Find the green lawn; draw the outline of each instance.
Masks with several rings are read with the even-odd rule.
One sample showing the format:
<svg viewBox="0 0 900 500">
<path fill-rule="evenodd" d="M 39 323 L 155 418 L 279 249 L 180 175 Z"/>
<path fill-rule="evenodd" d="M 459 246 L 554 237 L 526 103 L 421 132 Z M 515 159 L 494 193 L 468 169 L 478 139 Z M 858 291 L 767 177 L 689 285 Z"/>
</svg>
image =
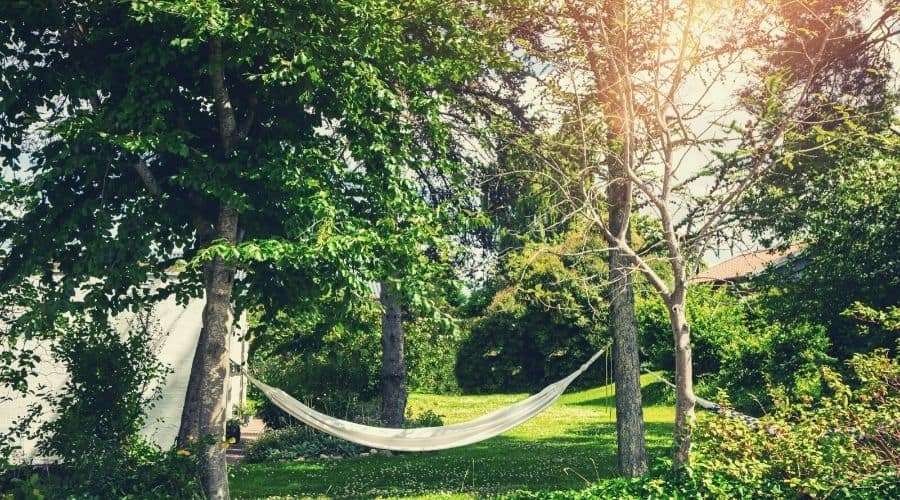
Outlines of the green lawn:
<svg viewBox="0 0 900 500">
<path fill-rule="evenodd" d="M 548 411 L 499 437 L 462 448 L 438 452 L 363 457 L 334 460 L 296 461 L 238 465 L 231 470 L 231 491 L 234 498 L 361 497 L 398 497 L 465 498 L 520 489 L 537 490 L 553 490 L 579 488 L 596 479 L 612 477 L 615 473 L 615 434 L 613 393 L 610 385 L 599 388 L 568 393 Z M 464 421 L 521 399 L 524 395 L 452 396 L 412 394 L 408 402 L 414 414 L 430 409 L 445 417 L 445 423 Z M 671 406 L 649 406 L 645 404 L 645 418 L 648 443 L 652 457 L 664 454 L 670 445 L 674 410 Z M 645 375 L 645 403 L 652 404 L 664 390 Z"/>
</svg>

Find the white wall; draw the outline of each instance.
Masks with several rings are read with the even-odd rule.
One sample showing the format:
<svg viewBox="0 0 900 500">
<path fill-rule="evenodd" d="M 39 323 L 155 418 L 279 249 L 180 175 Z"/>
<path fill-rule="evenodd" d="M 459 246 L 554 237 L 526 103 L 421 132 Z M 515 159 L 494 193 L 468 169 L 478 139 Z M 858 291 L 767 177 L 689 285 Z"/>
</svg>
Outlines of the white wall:
<svg viewBox="0 0 900 500">
<path fill-rule="evenodd" d="M 186 306 L 178 305 L 173 297 L 156 305 L 153 310 L 153 320 L 161 334 L 157 349 L 158 358 L 172 369 L 164 382 L 162 397 L 147 413 L 147 421 L 142 433 L 163 448 L 168 448 L 174 443 L 178 430 L 193 358 L 202 324 L 203 299 L 192 300 Z M 65 383 L 66 377 L 63 367 L 50 358 L 49 348 L 38 345 L 43 361 L 37 368 L 38 375 L 28 382 L 30 388 L 42 386 L 55 391 Z M 35 397 L 23 398 L 14 395 L 10 402 L 0 398 L 0 429 L 6 430 L 25 414 L 29 405 L 38 401 Z M 246 318 L 242 317 L 236 322 L 235 333 L 230 340 L 230 358 L 237 363 L 243 363 L 242 352 L 240 336 L 246 331 Z M 233 373 L 228 385 L 229 408 L 246 400 L 241 375 Z M 15 461 L 45 462 L 47 457 L 37 457 L 35 451 L 35 440 L 23 440 L 18 443 L 22 448 Z M 123 314 L 112 321 L 118 331 L 126 333 L 134 316 L 130 314 Z M 41 416 L 44 420 L 52 418 L 52 413 Z"/>
</svg>

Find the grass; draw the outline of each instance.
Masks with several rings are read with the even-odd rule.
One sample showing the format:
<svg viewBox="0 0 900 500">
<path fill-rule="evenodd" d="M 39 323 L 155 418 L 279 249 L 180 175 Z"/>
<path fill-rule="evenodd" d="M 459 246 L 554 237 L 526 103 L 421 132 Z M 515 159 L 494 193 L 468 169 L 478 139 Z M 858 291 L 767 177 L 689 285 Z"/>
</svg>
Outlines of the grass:
<svg viewBox="0 0 900 500">
<path fill-rule="evenodd" d="M 440 498 L 469 498 L 518 490 L 559 490 L 585 487 L 587 482 L 614 476 L 616 468 L 614 397 L 611 385 L 598 388 L 568 393 L 549 410 L 515 429 L 493 439 L 461 448 L 437 452 L 360 457 L 334 460 L 294 461 L 237 465 L 230 472 L 231 494 L 236 498 L 295 498 L 318 497 L 356 498 L 387 497 Z M 414 414 L 430 409 L 443 416 L 446 424 L 468 420 L 521 399 L 526 395 L 445 396 L 441 395 L 412 394 L 408 403 Z M 660 383 L 644 375 L 645 408 L 644 412 L 647 441 L 651 457 L 664 455 L 670 446 L 674 408 L 662 404 Z"/>
</svg>

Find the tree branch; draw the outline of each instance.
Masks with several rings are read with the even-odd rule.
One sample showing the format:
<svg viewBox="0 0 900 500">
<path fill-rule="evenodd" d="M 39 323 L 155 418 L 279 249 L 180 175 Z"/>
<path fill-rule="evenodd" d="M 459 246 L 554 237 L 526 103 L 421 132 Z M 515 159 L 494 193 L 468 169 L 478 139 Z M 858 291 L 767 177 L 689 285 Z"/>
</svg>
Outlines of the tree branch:
<svg viewBox="0 0 900 500">
<path fill-rule="evenodd" d="M 159 196 L 162 192 L 162 191 L 155 177 L 147 164 L 144 160 L 139 160 L 132 164 L 132 168 L 136 171 L 146 189 L 154 196 Z"/>
</svg>

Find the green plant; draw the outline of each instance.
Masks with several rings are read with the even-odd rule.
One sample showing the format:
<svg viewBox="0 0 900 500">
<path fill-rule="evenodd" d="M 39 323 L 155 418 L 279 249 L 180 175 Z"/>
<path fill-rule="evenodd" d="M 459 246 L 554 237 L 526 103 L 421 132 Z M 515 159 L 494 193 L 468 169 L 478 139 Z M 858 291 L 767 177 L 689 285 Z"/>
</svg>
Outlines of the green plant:
<svg viewBox="0 0 900 500">
<path fill-rule="evenodd" d="M 687 318 L 691 325 L 693 368 L 696 375 L 713 374 L 718 372 L 724 363 L 723 358 L 742 342 L 746 342 L 750 335 L 745 304 L 738 298 L 728 293 L 725 289 L 706 286 L 696 286 L 691 289 L 687 304 Z M 672 346 L 672 335 L 667 311 L 661 297 L 649 290 L 639 290 L 636 302 L 636 314 L 640 327 L 643 358 L 655 368 L 670 371 L 674 369 L 674 352 Z"/>
<path fill-rule="evenodd" d="M 0 500 L 38 500 L 46 498 L 81 498 L 162 499 L 171 498 L 198 499 L 204 498 L 197 483 L 198 465 L 194 450 L 174 449 L 163 451 L 156 446 L 140 439 L 136 439 L 125 449 L 116 465 L 104 460 L 104 466 L 115 465 L 112 469 L 91 471 L 98 475 L 86 477 L 84 468 L 59 465 L 38 469 L 25 466 L 14 467 L 0 471 Z M 97 484 L 90 484 L 90 480 L 96 480 Z"/>
<path fill-rule="evenodd" d="M 581 240 L 576 232 L 557 245 L 529 244 L 520 252 L 509 255 L 503 264 L 502 275 L 495 283 L 488 286 L 489 300 L 477 295 L 473 298 L 484 305 L 468 323 L 469 333 L 460 344 L 455 369 L 460 388 L 466 392 L 525 391 L 538 389 L 569 374 L 608 341 L 603 286 L 591 282 L 591 276 L 603 276 L 606 272 L 605 262 L 599 259 L 585 260 L 563 257 L 567 253 L 575 252 Z M 577 380 L 575 386 L 584 387 L 601 382 L 602 372 L 594 368 Z"/>
<path fill-rule="evenodd" d="M 352 456 L 366 450 L 362 447 L 324 434 L 305 426 L 293 426 L 267 431 L 257 440 L 250 444 L 246 450 L 245 459 L 248 463 L 285 460 L 293 460 L 299 458 L 316 458 L 323 454 L 331 456 Z"/>
<path fill-rule="evenodd" d="M 406 417 L 404 423 L 404 428 L 437 427 L 444 425 L 444 416 L 437 414 L 434 410 L 429 409 L 414 415 L 412 409 L 408 407 Z"/>
<path fill-rule="evenodd" d="M 750 491 L 756 496 L 818 497 L 835 495 L 846 498 L 896 498 L 900 493 L 900 456 L 896 451 L 900 446 L 900 364 L 883 349 L 866 355 L 855 355 L 848 363 L 852 376 L 848 381 L 829 368 L 821 369 L 829 395 L 818 399 L 795 402 L 779 401 L 773 414 L 762 418 L 754 428 L 740 420 L 723 417 L 701 420 L 697 430 L 699 436 L 694 471 L 704 489 L 717 496 L 734 496 L 737 492 Z M 717 483 L 707 482 L 706 477 L 717 478 Z"/>
<path fill-rule="evenodd" d="M 84 313 L 60 318 L 51 345 L 52 357 L 65 367 L 69 379 L 59 391 L 46 395 L 45 403 L 56 417 L 41 424 L 37 431 L 39 451 L 44 455 L 57 458 L 58 463 L 34 480 L 28 468 L 10 469 L 0 481 L 13 488 L 31 488 L 49 498 L 68 497 L 190 497 L 197 496 L 194 461 L 173 451 L 164 452 L 139 434 L 147 410 L 158 399 L 162 380 L 169 369 L 158 361 L 153 349 L 159 336 L 147 313 L 140 313 L 130 322 L 128 332 L 122 333 L 110 327 L 105 320 Z"/>
</svg>

